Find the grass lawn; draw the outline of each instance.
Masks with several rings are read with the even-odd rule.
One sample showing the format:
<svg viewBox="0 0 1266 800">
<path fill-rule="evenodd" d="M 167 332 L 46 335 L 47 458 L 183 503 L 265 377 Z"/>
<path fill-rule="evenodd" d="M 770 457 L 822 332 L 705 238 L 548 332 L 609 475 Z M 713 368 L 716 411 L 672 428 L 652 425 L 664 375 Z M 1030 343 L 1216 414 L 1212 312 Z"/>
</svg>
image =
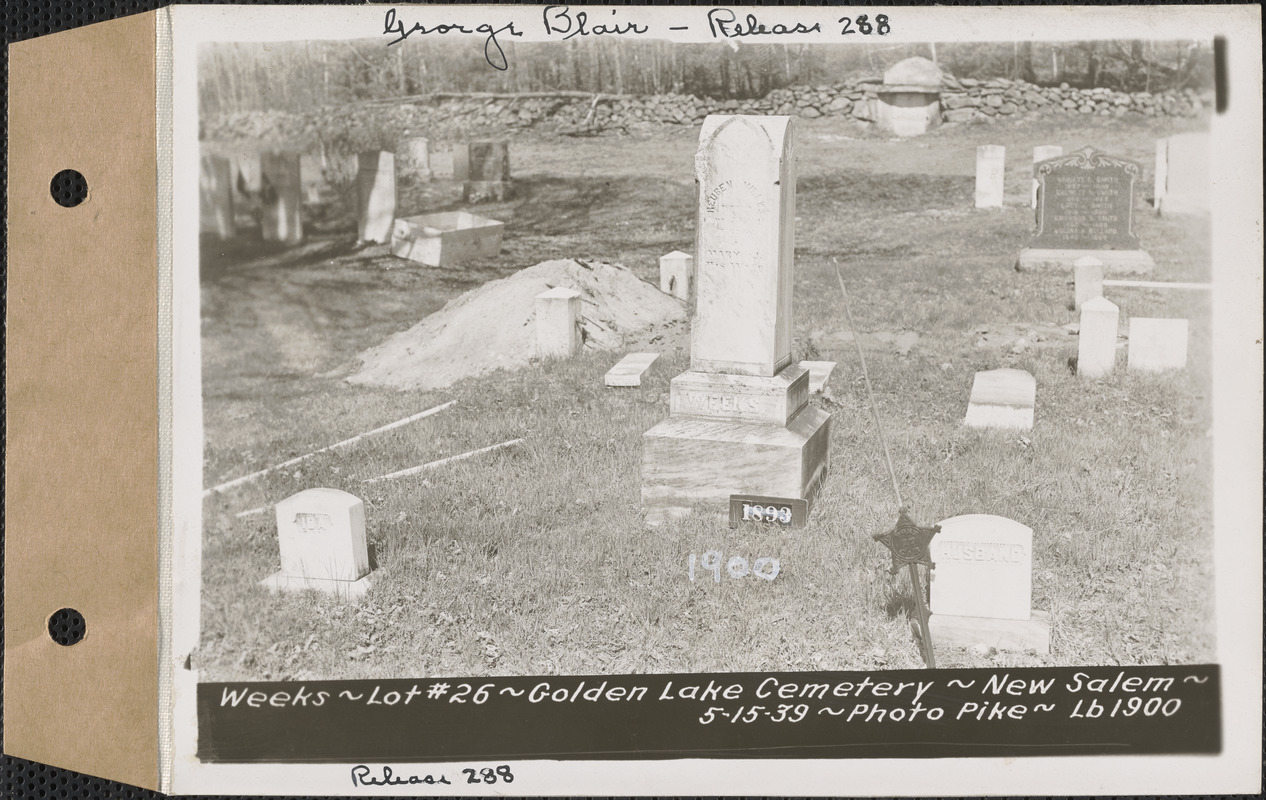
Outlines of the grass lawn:
<svg viewBox="0 0 1266 800">
<path fill-rule="evenodd" d="M 672 336 L 640 389 L 605 389 L 601 377 L 622 354 L 591 352 L 422 394 L 345 384 L 357 354 L 479 284 L 551 258 L 580 257 L 622 263 L 654 282 L 659 254 L 693 249 L 695 128 L 665 128 L 652 133 L 569 140 L 513 138 L 516 199 L 478 209 L 508 224 L 500 257 L 464 268 L 436 269 L 393 258 L 381 247 L 354 248 L 350 217 L 294 248 L 204 242 L 202 256 L 203 373 L 206 487 L 269 466 L 455 398 L 455 407 L 205 500 L 201 646 L 194 660 L 204 680 L 902 668 L 922 666 L 908 580 L 888 575 L 889 555 L 871 536 L 894 525 L 896 509 L 855 353 L 841 350 L 825 404 L 832 413 L 832 467 L 806 528 L 791 531 L 735 530 L 701 517 L 650 530 L 639 511 L 641 434 L 668 415 L 668 381 L 688 366 L 687 338 Z M 1207 219 L 1157 219 L 1147 210 L 1154 139 L 1175 132 L 1173 120 L 1073 116 L 985 126 L 950 126 L 915 140 L 887 141 L 839 119 L 799 120 L 794 355 L 816 358 L 819 344 L 847 328 L 835 272 L 843 272 L 859 330 L 919 333 L 909 354 L 873 348 L 866 358 L 904 497 L 923 524 L 970 512 L 1006 515 L 1034 529 L 1033 605 L 1052 617 L 1049 656 L 937 648 L 938 667 L 1193 663 L 1213 660 L 1209 306 L 1207 293 L 1108 288 L 1123 316 L 1187 317 L 1192 321 L 1188 369 L 1149 377 L 1125 372 L 1123 351 L 1112 379 L 1092 383 L 1071 373 L 1077 337 L 1052 331 L 1073 320 L 1071 275 L 1016 273 L 1011 266 L 1032 231 L 1030 150 L 1036 144 L 1091 145 L 1144 165 L 1135 229 L 1158 265 L 1152 280 L 1208 281 L 1211 238 Z M 311 594 L 272 596 L 257 583 L 280 564 L 271 503 L 317 485 L 344 489 L 362 498 L 377 566 L 375 587 L 358 606 Z M 974 371 L 1000 367 L 1026 369 L 1037 378 L 1036 427 L 1023 435 L 962 427 Z M 1007 146 L 1007 209 L 973 209 L 975 145 Z M 775 581 L 688 573 L 688 559 L 709 550 L 782 564 Z M 415 476 L 366 486 L 362 480 L 517 437 L 526 443 Z M 983 335 L 1001 330 L 1028 333 L 1034 345 L 1018 352 Z M 406 192 L 401 215 L 434 210 Z"/>
</svg>

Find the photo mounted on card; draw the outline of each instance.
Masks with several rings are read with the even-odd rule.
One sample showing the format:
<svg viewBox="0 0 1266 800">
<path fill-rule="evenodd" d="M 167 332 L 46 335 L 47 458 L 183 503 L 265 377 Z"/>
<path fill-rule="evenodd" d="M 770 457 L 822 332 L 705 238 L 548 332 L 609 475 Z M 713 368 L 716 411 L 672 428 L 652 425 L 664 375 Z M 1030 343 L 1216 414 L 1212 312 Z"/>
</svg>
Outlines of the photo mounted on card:
<svg viewBox="0 0 1266 800">
<path fill-rule="evenodd" d="M 1262 583 L 1239 568 L 1259 556 L 1254 494 L 1230 496 L 1214 481 L 1217 459 L 1260 416 L 1261 401 L 1216 354 L 1226 340 L 1260 335 L 1260 251 L 1247 246 L 1261 199 L 1225 197 L 1216 182 L 1241 159 L 1260 165 L 1260 114 L 1232 130 L 1218 114 L 1214 37 L 1261 52 L 1246 9 L 1047 9 L 358 6 L 170 10 L 172 439 L 171 788 L 180 793 L 1004 793 L 1218 787 L 1220 763 L 1260 742 L 1260 717 L 1233 710 L 1260 682 L 1254 608 Z M 1258 73 L 1232 77 L 1231 108 L 1257 85 Z"/>
</svg>

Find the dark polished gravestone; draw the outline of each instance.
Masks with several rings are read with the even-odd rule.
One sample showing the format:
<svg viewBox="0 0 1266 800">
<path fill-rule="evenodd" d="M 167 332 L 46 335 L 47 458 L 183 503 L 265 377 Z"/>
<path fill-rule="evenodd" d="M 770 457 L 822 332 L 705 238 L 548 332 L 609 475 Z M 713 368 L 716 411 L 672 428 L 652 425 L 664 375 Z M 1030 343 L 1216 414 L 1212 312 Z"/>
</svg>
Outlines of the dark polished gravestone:
<svg viewBox="0 0 1266 800">
<path fill-rule="evenodd" d="M 1153 258 L 1140 248 L 1138 235 L 1133 231 L 1135 188 L 1141 173 L 1138 164 L 1085 147 L 1068 155 L 1042 161 L 1033 166 L 1038 184 L 1038 230 L 1028 247 L 1021 252 L 1016 265 L 1016 270 L 1071 269 L 1077 260 L 1091 255 L 1103 262 L 1106 273 L 1146 273 L 1154 268 Z"/>
</svg>

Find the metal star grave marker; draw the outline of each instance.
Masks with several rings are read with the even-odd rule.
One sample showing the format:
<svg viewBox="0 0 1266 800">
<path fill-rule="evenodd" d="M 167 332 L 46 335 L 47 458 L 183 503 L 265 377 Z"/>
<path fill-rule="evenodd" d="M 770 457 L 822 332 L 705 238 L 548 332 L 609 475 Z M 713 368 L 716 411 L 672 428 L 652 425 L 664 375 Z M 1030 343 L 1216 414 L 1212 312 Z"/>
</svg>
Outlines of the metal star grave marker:
<svg viewBox="0 0 1266 800">
<path fill-rule="evenodd" d="M 930 543 L 934 535 L 941 531 L 940 524 L 924 528 L 911 520 L 907 509 L 903 506 L 899 511 L 898 523 L 889 531 L 873 535 L 873 539 L 883 544 L 890 550 L 892 558 L 891 574 L 897 574 L 903 565 L 908 568 L 917 608 L 925 653 L 925 662 L 929 668 L 936 668 L 928 620 L 929 612 L 924 599 L 922 583 L 919 576 L 918 565 L 922 564 L 930 569 L 934 568 L 930 553 Z"/>
<path fill-rule="evenodd" d="M 873 535 L 873 539 L 882 543 L 891 551 L 893 565 L 890 570 L 890 574 L 897 574 L 903 566 L 921 564 L 931 569 L 934 565 L 930 556 L 930 542 L 934 535 L 940 532 L 940 526 L 920 527 L 909 518 L 907 509 L 903 507 L 899 512 L 898 522 L 894 528 L 886 532 Z"/>
</svg>

